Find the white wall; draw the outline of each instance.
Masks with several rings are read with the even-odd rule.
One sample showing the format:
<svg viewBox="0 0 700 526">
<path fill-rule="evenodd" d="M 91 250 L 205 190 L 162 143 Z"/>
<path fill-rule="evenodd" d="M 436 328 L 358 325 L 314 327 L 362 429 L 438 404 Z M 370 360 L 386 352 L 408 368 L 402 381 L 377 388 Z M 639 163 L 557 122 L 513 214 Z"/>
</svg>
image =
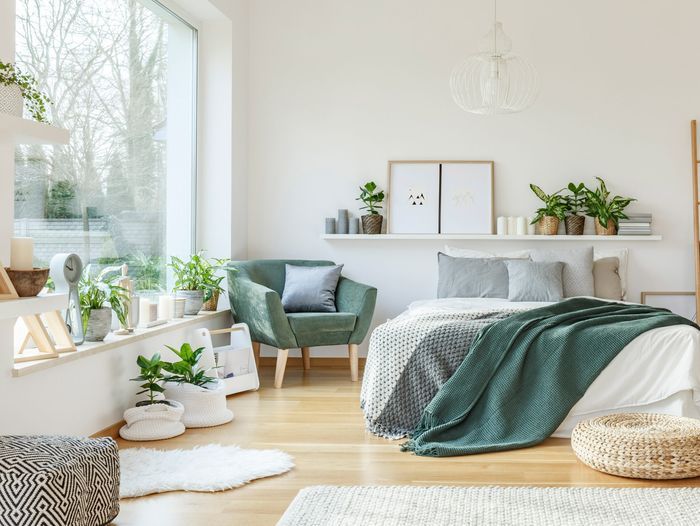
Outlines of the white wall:
<svg viewBox="0 0 700 526">
<path fill-rule="evenodd" d="M 414 0 L 296 0 L 257 0 L 251 3 L 250 54 L 250 104 L 249 257 L 329 258 L 346 264 L 345 274 L 380 288 L 375 323 L 399 313 L 411 300 L 435 296 L 437 242 L 327 242 L 319 239 L 325 217 L 334 216 L 337 208 L 356 209 L 357 185 L 371 179 L 384 186 L 388 159 L 493 159 L 496 163 L 496 215 L 530 215 L 538 203 L 527 187 L 531 181 L 554 191 L 572 179 L 592 183 L 594 175 L 604 177 L 613 191 L 640 199 L 633 209 L 654 213 L 654 229 L 665 237 L 662 243 L 631 243 L 630 298 L 637 301 L 641 290 L 693 290 L 689 120 L 700 114 L 700 69 L 694 66 L 700 3 L 690 0 L 663 2 L 621 0 L 501 2 L 500 17 L 518 52 L 532 61 L 541 73 L 542 90 L 535 107 L 521 114 L 485 118 L 464 113 L 452 102 L 447 79 L 454 64 L 473 52 L 491 22 L 491 3 L 481 0 L 443 0 L 439 3 Z M 458 243 L 462 246 L 499 250 L 525 247 L 527 243 Z"/>
</svg>

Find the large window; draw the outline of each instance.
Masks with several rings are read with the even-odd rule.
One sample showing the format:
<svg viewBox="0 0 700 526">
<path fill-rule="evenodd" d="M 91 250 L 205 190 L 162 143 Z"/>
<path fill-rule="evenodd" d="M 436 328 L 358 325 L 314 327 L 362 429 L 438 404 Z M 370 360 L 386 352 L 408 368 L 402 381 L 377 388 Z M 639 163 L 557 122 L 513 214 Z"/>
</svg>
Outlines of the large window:
<svg viewBox="0 0 700 526">
<path fill-rule="evenodd" d="M 153 0 L 17 0 L 16 64 L 35 76 L 52 101 L 51 123 L 71 131 L 70 146 L 19 146 L 16 153 L 15 235 L 34 237 L 36 263 L 46 265 L 55 253 L 76 252 L 87 265 L 127 262 L 140 290 L 164 287 L 166 255 L 182 255 L 192 250 L 194 225 L 196 58 L 196 30 Z"/>
</svg>

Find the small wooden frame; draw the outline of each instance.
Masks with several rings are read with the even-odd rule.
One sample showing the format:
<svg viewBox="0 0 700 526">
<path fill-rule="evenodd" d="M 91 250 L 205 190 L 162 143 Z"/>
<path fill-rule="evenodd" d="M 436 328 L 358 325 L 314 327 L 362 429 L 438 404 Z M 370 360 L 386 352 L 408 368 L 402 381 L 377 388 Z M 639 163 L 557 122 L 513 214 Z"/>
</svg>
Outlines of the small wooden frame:
<svg viewBox="0 0 700 526">
<path fill-rule="evenodd" d="M 675 313 L 685 317 L 695 322 L 697 317 L 695 292 L 661 291 L 645 291 L 641 293 L 641 303 L 647 305 L 665 308 Z M 650 302 L 650 298 L 660 298 L 663 297 L 668 297 L 672 299 L 671 304 L 663 305 L 654 304 Z M 680 303 L 683 302 L 682 297 L 688 298 L 687 305 Z"/>
</svg>

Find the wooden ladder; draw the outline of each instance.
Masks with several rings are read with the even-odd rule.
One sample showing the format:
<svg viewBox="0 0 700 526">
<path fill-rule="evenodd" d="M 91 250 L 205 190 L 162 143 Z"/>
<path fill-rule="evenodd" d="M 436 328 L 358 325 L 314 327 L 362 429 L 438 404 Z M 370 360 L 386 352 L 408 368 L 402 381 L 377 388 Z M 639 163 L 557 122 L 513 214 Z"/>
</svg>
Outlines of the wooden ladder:
<svg viewBox="0 0 700 526">
<path fill-rule="evenodd" d="M 698 139 L 697 120 L 691 120 L 691 140 L 692 162 L 693 202 L 694 241 L 695 277 L 695 289 L 696 315 L 700 320 L 700 215 L 699 180 L 700 159 L 698 157 Z"/>
</svg>

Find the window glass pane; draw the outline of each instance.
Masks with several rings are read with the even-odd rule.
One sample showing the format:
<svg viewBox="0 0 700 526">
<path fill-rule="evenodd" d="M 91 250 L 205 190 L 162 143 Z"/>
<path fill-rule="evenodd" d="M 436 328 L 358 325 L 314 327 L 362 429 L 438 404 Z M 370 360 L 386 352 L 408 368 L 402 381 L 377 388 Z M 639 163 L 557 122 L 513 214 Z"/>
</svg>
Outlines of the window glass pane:
<svg viewBox="0 0 700 526">
<path fill-rule="evenodd" d="M 15 235 L 34 237 L 36 265 L 46 266 L 55 253 L 76 252 L 87 263 L 102 265 L 127 262 L 140 290 L 165 287 L 165 256 L 170 254 L 183 255 L 192 251 L 195 149 L 195 84 L 196 30 L 151 0 L 17 0 L 17 65 L 38 79 L 41 88 L 54 100 L 49 117 L 53 124 L 71 130 L 69 146 L 19 146 L 16 152 Z"/>
</svg>

